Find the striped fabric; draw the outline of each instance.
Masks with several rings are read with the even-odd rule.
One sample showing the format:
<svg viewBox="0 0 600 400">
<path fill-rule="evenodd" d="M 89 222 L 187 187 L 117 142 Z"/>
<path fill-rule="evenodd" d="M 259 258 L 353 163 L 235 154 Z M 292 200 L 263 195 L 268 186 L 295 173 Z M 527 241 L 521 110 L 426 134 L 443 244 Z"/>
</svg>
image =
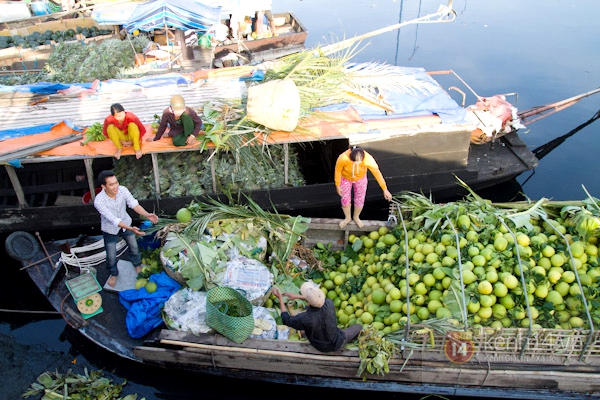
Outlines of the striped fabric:
<svg viewBox="0 0 600 400">
<path fill-rule="evenodd" d="M 147 31 L 155 29 L 161 29 L 167 26 L 172 28 L 184 30 L 193 29 L 200 33 L 205 32 L 213 25 L 220 22 L 221 6 L 214 7 L 206 5 L 196 0 L 155 0 L 146 3 L 140 4 L 135 8 L 124 27 L 127 31 L 132 32 L 136 30 Z"/>
</svg>

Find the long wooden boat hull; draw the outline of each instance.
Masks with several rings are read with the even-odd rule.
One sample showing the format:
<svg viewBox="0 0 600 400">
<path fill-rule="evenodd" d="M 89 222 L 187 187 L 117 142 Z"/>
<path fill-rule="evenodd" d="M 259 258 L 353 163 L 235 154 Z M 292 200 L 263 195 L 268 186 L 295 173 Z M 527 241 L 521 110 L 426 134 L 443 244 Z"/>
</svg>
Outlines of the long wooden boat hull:
<svg viewBox="0 0 600 400">
<path fill-rule="evenodd" d="M 537 160 L 515 132 L 507 135 L 495 142 L 479 145 L 468 145 L 468 131 L 444 134 L 432 133 L 429 139 L 418 136 L 402 136 L 378 142 L 363 143 L 363 147 L 377 159 L 391 192 L 411 191 L 429 194 L 440 200 L 447 199 L 464 194 L 464 190 L 457 183 L 456 176 L 464 181 L 475 191 L 508 181 L 518 175 L 537 166 Z M 19 207 L 7 173 L 3 170 L 0 175 L 4 182 L 0 194 L 5 203 L 0 205 L 0 232 L 10 232 L 16 230 L 28 230 L 32 225 L 44 230 L 82 227 L 98 225 L 99 217 L 93 206 L 82 202 L 82 195 L 89 190 L 87 181 L 74 179 L 75 176 L 86 177 L 84 162 L 80 160 L 58 163 L 28 164 L 22 169 L 14 170 L 22 177 L 21 181 L 29 207 Z M 320 181 L 301 186 L 248 192 L 251 198 L 264 208 L 286 214 L 320 217 L 331 217 L 340 216 L 339 199 L 333 184 L 333 165 L 336 155 L 348 147 L 349 141 L 341 139 L 321 148 L 310 147 L 303 150 L 309 153 L 319 152 L 306 161 L 305 173 Z M 147 209 L 170 215 L 196 198 L 191 196 L 143 200 L 141 204 Z M 367 192 L 367 205 L 365 211 L 386 210 L 387 205 L 375 180 L 371 178 Z M 112 166 L 112 158 L 96 159 L 94 166 L 95 173 Z M 444 143 L 440 146 L 423 146 L 431 141 Z"/>
<path fill-rule="evenodd" d="M 194 335 L 184 332 L 157 328 L 141 339 L 132 339 L 127 333 L 125 325 L 126 311 L 115 292 L 101 291 L 103 312 L 86 319 L 82 317 L 67 290 L 65 281 L 79 275 L 71 267 L 61 266 L 53 268 L 58 257 L 54 254 L 50 263 L 45 253 L 39 250 L 23 265 L 36 264 L 27 268 L 28 275 L 70 325 L 99 346 L 121 357 L 156 366 L 244 379 L 255 379 L 286 384 L 403 393 L 542 399 L 547 398 L 595 398 L 600 386 L 597 376 L 600 372 L 600 360 L 596 350 L 600 342 L 600 335 L 596 332 L 589 343 L 585 333 L 576 334 L 571 331 L 540 331 L 536 337 L 528 336 L 527 329 L 516 329 L 508 333 L 488 332 L 472 332 L 475 353 L 469 361 L 462 363 L 451 362 L 447 355 L 449 337 L 436 336 L 433 345 L 412 349 L 402 349 L 390 362 L 390 372 L 382 376 L 370 375 L 364 380 L 356 376 L 360 360 L 357 350 L 347 349 L 332 353 L 321 353 L 304 341 L 248 339 L 239 344 L 217 334 L 204 334 Z M 361 231 L 353 224 L 341 231 L 337 226 L 339 219 L 315 219 L 311 222 L 304 241 L 305 246 L 320 240 L 338 247 L 347 240 L 349 234 L 368 232 L 386 224 L 386 221 L 368 221 Z M 55 254 L 65 242 L 74 245 L 75 239 L 49 242 L 45 244 L 47 253 Z M 413 333 L 410 339 L 413 343 L 430 343 L 430 334 Z M 535 351 L 522 353 L 520 347 L 526 337 L 536 342 Z M 98 282 L 103 283 L 109 276 L 103 263 L 97 266 Z M 584 343 L 588 349 L 585 354 L 579 352 Z M 95 241 L 99 237 L 90 237 L 87 241 Z"/>
<path fill-rule="evenodd" d="M 296 17 L 293 13 L 278 13 L 273 14 L 274 18 L 285 19 L 283 26 L 277 28 L 277 35 L 253 40 L 245 40 L 241 43 L 219 44 L 214 49 L 214 57 L 219 58 L 225 56 L 231 52 L 237 53 L 242 52 L 252 57 L 252 61 L 261 60 L 270 60 L 290 54 L 304 50 L 306 40 L 308 32 L 302 23 Z"/>
</svg>

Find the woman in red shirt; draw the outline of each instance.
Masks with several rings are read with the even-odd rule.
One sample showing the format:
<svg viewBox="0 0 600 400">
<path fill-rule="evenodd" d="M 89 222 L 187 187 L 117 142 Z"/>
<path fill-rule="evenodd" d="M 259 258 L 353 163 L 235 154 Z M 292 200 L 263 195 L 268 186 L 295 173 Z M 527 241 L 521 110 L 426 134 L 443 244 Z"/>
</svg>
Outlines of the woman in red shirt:
<svg viewBox="0 0 600 400">
<path fill-rule="evenodd" d="M 383 191 L 384 197 L 387 201 L 392 201 L 392 195 L 387 189 L 387 185 L 374 158 L 362 148 L 354 146 L 338 156 L 336 163 L 334 179 L 337 192 L 341 197 L 341 204 L 344 215 L 344 220 L 340 222 L 339 226 L 342 230 L 352 219 L 360 229 L 365 225 L 359 218 L 364 205 L 368 181 L 367 180 L 367 169 L 373 174 Z M 351 199 L 352 189 L 354 192 L 354 213 L 351 219 Z"/>
<path fill-rule="evenodd" d="M 111 105 L 110 110 L 111 114 L 104 120 L 103 131 L 104 135 L 110 138 L 115 145 L 117 150 L 114 156 L 118 161 L 121 156 L 123 146 L 133 146 L 137 160 L 142 156 L 141 147 L 141 137 L 145 134 L 146 130 L 144 126 L 136 115 L 130 112 L 126 112 L 121 104 L 116 103 Z"/>
</svg>

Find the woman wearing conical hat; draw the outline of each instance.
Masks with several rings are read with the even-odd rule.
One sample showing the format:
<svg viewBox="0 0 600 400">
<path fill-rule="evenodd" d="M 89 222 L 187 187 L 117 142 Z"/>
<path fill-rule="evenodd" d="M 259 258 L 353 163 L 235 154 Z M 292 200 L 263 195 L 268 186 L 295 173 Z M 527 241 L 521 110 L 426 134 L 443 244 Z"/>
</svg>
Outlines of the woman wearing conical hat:
<svg viewBox="0 0 600 400">
<path fill-rule="evenodd" d="M 155 136 L 147 141 L 155 141 L 160 139 L 168 128 L 167 137 L 171 137 L 174 146 L 184 146 L 194 144 L 202 128 L 202 121 L 195 111 L 191 107 L 187 107 L 182 96 L 178 95 L 174 95 L 171 99 L 170 104 L 163 112 L 159 126 Z"/>
</svg>

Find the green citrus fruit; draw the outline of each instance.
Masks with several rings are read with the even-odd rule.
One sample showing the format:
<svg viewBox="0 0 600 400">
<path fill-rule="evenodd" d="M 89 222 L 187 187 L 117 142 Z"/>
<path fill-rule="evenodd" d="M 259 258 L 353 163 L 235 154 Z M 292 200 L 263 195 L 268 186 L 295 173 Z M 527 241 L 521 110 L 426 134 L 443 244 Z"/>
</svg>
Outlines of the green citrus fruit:
<svg viewBox="0 0 600 400">
<path fill-rule="evenodd" d="M 519 280 L 515 276 L 511 274 L 506 274 L 502 279 L 502 281 L 507 288 L 509 289 L 513 289 L 517 287 L 519 283 Z"/>
<path fill-rule="evenodd" d="M 439 308 L 440 308 L 443 306 L 441 302 L 438 300 L 429 300 L 428 305 L 427 303 L 427 308 L 430 312 L 435 314 Z"/>
<path fill-rule="evenodd" d="M 494 283 L 494 290 L 493 288 L 494 295 L 496 295 L 498 297 L 502 297 L 506 296 L 508 292 L 508 288 L 501 282 L 498 282 Z"/>
<path fill-rule="evenodd" d="M 374 318 L 373 317 L 369 312 L 363 312 L 360 318 L 363 324 L 367 324 L 368 325 L 372 323 L 373 323 Z"/>
<path fill-rule="evenodd" d="M 484 280 L 484 281 L 479 282 L 478 287 L 478 292 L 481 294 L 488 295 L 492 293 L 493 289 L 493 288 L 492 284 L 488 281 Z"/>
<path fill-rule="evenodd" d="M 399 313 L 402 309 L 403 302 L 400 300 L 395 299 L 390 302 L 389 306 L 392 313 Z"/>
<path fill-rule="evenodd" d="M 556 306 L 557 305 L 563 304 L 563 297 L 559 292 L 555 290 L 550 290 L 552 291 L 549 291 L 546 297 L 546 301 L 550 301 L 552 303 Z"/>
<path fill-rule="evenodd" d="M 146 290 L 148 293 L 152 293 L 156 291 L 157 289 L 157 284 L 154 282 L 147 282 L 145 286 Z"/>
<path fill-rule="evenodd" d="M 471 222 L 469 216 L 463 214 L 458 217 L 457 224 L 460 230 L 467 231 L 469 230 L 471 226 Z"/>
<path fill-rule="evenodd" d="M 497 237 L 494 241 L 494 248 L 498 251 L 505 251 L 508 245 L 508 241 L 506 238 L 502 237 Z"/>
<path fill-rule="evenodd" d="M 140 279 L 138 279 L 135 283 L 135 285 L 136 289 L 140 289 L 145 286 L 148 282 L 148 280 L 144 278 Z"/>
<path fill-rule="evenodd" d="M 381 289 L 377 289 L 373 291 L 372 295 L 372 299 L 373 303 L 380 305 L 384 303 L 385 303 L 386 297 L 387 295 L 385 291 Z"/>
<path fill-rule="evenodd" d="M 383 243 L 384 243 L 389 246 L 390 246 L 396 243 L 397 239 L 396 238 L 393 234 L 388 234 L 390 233 L 383 235 Z"/>
<path fill-rule="evenodd" d="M 182 223 L 186 223 L 191 220 L 192 216 L 191 212 L 186 208 L 181 208 L 177 211 L 176 215 L 176 219 L 180 222 Z"/>
</svg>

